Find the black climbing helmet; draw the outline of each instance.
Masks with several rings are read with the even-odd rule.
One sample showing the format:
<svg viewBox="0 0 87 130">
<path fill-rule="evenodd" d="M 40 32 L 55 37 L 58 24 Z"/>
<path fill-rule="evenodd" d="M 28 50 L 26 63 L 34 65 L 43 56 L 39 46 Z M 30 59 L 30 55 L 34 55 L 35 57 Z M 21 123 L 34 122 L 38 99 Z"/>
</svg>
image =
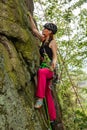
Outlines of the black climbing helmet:
<svg viewBox="0 0 87 130">
<path fill-rule="evenodd" d="M 57 26 L 55 24 L 51 23 L 47 23 L 44 25 L 44 29 L 45 28 L 52 31 L 54 35 L 57 31 Z"/>
</svg>

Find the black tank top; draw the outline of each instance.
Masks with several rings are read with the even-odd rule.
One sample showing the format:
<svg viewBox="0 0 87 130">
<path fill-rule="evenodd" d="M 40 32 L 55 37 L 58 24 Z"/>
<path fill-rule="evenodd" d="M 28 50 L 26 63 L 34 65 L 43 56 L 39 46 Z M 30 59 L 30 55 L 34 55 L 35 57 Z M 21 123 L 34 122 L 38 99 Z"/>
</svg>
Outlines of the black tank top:
<svg viewBox="0 0 87 130">
<path fill-rule="evenodd" d="M 51 61 L 52 61 L 52 59 L 53 55 L 52 50 L 49 46 L 49 44 L 44 44 L 44 42 L 40 48 L 40 53 L 41 57 L 45 58 L 44 57 L 44 53 L 46 53 Z"/>
</svg>

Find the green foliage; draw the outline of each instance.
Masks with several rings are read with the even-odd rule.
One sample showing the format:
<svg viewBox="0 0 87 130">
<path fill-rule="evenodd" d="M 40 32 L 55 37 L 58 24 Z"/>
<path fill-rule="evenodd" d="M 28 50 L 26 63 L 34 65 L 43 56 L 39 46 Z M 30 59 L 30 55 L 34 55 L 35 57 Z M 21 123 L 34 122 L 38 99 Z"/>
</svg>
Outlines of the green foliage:
<svg viewBox="0 0 87 130">
<path fill-rule="evenodd" d="M 87 116 L 83 113 L 80 111 L 78 110 L 75 112 L 76 116 L 74 120 L 75 123 L 78 123 L 80 129 L 83 130 L 87 128 Z"/>
<path fill-rule="evenodd" d="M 83 70 L 83 65 L 84 67 L 86 66 L 87 68 L 87 14 L 87 10 L 86 8 L 82 8 L 82 5 L 86 3 L 87 4 L 85 0 L 79 0 L 74 2 L 74 4 L 72 0 L 65 1 L 67 0 L 53 0 L 45 0 L 43 5 L 43 2 L 39 0 L 39 6 L 41 6 L 43 10 L 42 11 L 44 15 L 43 16 L 45 17 L 39 19 L 40 16 L 37 15 L 39 20 L 39 24 L 41 24 L 46 21 L 49 22 L 49 21 L 52 22 L 56 23 L 58 27 L 58 31 L 55 37 L 58 44 L 58 64 L 59 68 L 58 70 L 59 80 L 57 89 L 58 93 L 58 97 L 60 101 L 61 106 L 63 115 L 63 120 L 65 128 L 65 130 L 86 130 L 87 128 L 87 99 L 86 101 L 87 95 L 87 89 L 83 87 L 78 86 L 78 82 L 81 81 L 86 81 L 87 79 L 87 72 L 86 74 Z M 82 111 L 85 110 L 85 113 Z M 85 96 L 86 98 L 83 97 Z"/>
<path fill-rule="evenodd" d="M 81 5 L 87 2 L 86 0 L 80 0 L 76 2 L 73 7 L 74 8 L 80 7 Z"/>
</svg>

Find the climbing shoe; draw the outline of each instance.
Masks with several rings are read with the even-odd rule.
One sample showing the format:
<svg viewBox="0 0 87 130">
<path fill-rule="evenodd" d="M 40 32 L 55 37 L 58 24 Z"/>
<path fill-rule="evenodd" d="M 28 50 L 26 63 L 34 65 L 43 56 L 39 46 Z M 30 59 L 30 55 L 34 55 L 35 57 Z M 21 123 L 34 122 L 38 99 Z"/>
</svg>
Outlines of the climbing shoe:
<svg viewBox="0 0 87 130">
<path fill-rule="evenodd" d="M 42 107 L 43 103 L 43 99 L 38 99 L 36 102 L 34 107 L 37 108 L 37 109 Z"/>
<path fill-rule="evenodd" d="M 56 124 L 55 121 L 51 121 L 50 123 L 52 130 L 56 130 L 55 127 Z"/>
</svg>

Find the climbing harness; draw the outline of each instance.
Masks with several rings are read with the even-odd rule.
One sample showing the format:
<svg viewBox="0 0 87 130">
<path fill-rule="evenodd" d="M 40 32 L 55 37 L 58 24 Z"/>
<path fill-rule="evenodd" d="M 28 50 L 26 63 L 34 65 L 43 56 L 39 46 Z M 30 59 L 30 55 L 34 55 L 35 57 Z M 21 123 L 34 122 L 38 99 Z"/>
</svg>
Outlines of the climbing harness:
<svg viewBox="0 0 87 130">
<path fill-rule="evenodd" d="M 51 66 L 52 61 L 50 59 L 47 53 L 46 52 L 45 48 L 43 48 L 44 52 L 44 57 L 42 62 L 40 66 L 40 68 L 49 68 L 52 72 L 53 70 L 53 68 Z"/>
<path fill-rule="evenodd" d="M 49 86 L 52 91 L 53 87 L 55 87 L 58 82 L 59 82 L 58 73 L 58 64 L 56 64 L 56 66 L 53 72 L 54 72 L 53 77 L 51 81 L 51 82 L 50 86 Z"/>
</svg>

